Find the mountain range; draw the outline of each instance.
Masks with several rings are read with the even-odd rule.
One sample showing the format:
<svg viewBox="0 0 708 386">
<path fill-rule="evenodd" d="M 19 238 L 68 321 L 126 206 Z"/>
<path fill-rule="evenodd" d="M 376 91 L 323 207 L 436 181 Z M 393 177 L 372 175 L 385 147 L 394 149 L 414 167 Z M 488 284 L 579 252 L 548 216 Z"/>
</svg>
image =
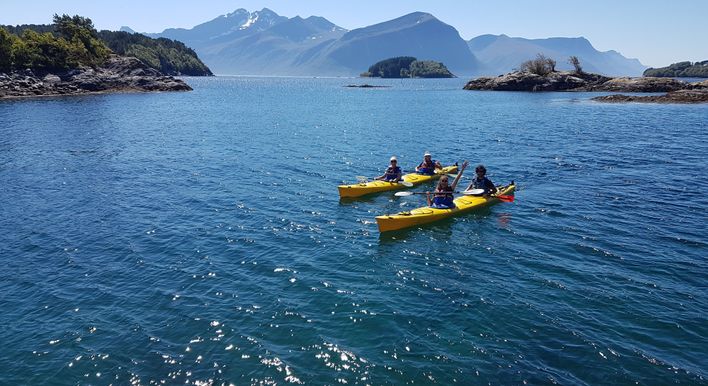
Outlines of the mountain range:
<svg viewBox="0 0 708 386">
<path fill-rule="evenodd" d="M 164 37 L 181 41 L 196 51 L 201 59 L 217 74 L 266 75 L 350 76 L 362 73 L 371 65 L 383 59 L 400 56 L 410 56 L 444 63 L 457 76 L 484 75 L 498 75 L 514 69 L 523 61 L 534 58 L 538 52 L 557 60 L 559 69 L 569 68 L 568 57 L 573 55 L 579 58 L 585 70 L 610 75 L 641 75 L 646 68 L 637 59 L 628 59 L 615 51 L 599 52 L 584 38 L 562 38 L 534 39 L 514 38 L 503 35 L 483 35 L 465 42 L 455 28 L 424 12 L 416 12 L 385 22 L 348 31 L 318 16 L 287 18 L 266 8 L 252 13 L 242 8 L 189 29 L 171 28 L 159 33 L 145 33 L 151 37 Z M 128 27 L 121 27 L 122 31 L 133 31 Z"/>
<path fill-rule="evenodd" d="M 609 75 L 617 75 L 640 76 L 647 67 L 642 64 L 636 59 L 629 59 L 614 51 L 601 52 L 595 49 L 588 40 L 582 37 L 574 38 L 558 37 L 543 39 L 527 39 L 502 35 L 482 35 L 468 41 L 468 45 L 471 51 L 486 67 L 481 71 L 496 75 L 509 72 L 519 67 L 522 62 L 533 58 L 539 53 L 557 61 L 557 68 L 561 70 L 570 70 L 574 67 L 568 62 L 569 56 L 578 56 L 584 71 Z"/>
</svg>

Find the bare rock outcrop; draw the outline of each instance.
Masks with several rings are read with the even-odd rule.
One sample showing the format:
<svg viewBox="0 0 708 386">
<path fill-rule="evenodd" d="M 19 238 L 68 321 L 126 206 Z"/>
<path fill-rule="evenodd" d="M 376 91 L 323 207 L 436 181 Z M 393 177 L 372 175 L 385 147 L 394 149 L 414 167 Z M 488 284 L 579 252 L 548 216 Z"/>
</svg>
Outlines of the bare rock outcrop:
<svg viewBox="0 0 708 386">
<path fill-rule="evenodd" d="M 609 103 L 625 103 L 629 102 L 642 103 L 676 103 L 683 104 L 708 103 L 708 88 L 703 89 L 683 90 L 674 91 L 661 95 L 651 95 L 645 96 L 616 94 L 592 98 L 592 100 Z"/>
<path fill-rule="evenodd" d="M 552 72 L 546 75 L 539 75 L 528 72 L 513 72 L 495 77 L 484 77 L 470 80 L 463 89 L 472 90 L 519 91 L 595 91 L 618 92 L 667 92 L 694 88 L 696 85 L 671 78 L 645 77 L 634 78 L 626 77 L 613 78 L 597 74 L 560 71 L 562 72 Z"/>
<path fill-rule="evenodd" d="M 0 98 L 12 98 L 46 96 L 73 95 L 92 93 L 127 92 L 170 91 L 189 91 L 193 89 L 183 81 L 170 76 L 166 76 L 158 71 L 147 66 L 137 58 L 112 55 L 103 66 L 97 68 L 85 67 L 54 73 L 43 73 L 39 74 L 29 70 L 0 75 Z"/>
</svg>

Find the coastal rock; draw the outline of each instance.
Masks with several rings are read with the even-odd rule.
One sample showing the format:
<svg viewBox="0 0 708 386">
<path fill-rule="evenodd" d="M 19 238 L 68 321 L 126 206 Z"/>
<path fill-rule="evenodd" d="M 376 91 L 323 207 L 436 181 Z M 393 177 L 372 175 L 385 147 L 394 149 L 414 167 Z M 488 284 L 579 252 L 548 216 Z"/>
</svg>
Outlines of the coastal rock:
<svg viewBox="0 0 708 386">
<path fill-rule="evenodd" d="M 360 85 L 354 84 L 350 84 L 343 87 L 352 88 L 388 88 L 392 86 L 381 85 L 361 84 Z"/>
<path fill-rule="evenodd" d="M 603 96 L 592 98 L 592 100 L 609 103 L 625 103 L 629 102 L 646 103 L 681 103 L 685 104 L 704 103 L 708 103 L 708 88 L 703 89 L 683 90 L 673 91 L 663 95 L 657 95 L 643 96 L 618 94 Z"/>
<path fill-rule="evenodd" d="M 600 84 L 590 86 L 588 91 L 630 92 L 668 92 L 691 88 L 691 84 L 671 78 L 647 77 L 640 77 L 634 78 L 628 77 L 612 78 Z"/>
<path fill-rule="evenodd" d="M 193 89 L 183 81 L 170 76 L 165 76 L 158 71 L 149 67 L 136 58 L 112 55 L 103 66 L 98 68 L 82 67 L 55 74 L 45 74 L 41 77 L 28 70 L 7 74 L 0 74 L 0 98 L 26 97 L 58 95 L 67 95 L 108 92 L 137 92 L 160 91 L 188 91 Z"/>
<path fill-rule="evenodd" d="M 708 80 L 704 80 L 706 81 L 696 82 L 698 83 L 693 83 L 693 89 L 708 89 Z"/>
<path fill-rule="evenodd" d="M 544 76 L 539 75 L 528 72 L 514 72 L 496 77 L 484 77 L 472 80 L 465 85 L 464 89 L 469 90 L 521 91 L 565 91 L 581 89 L 610 80 L 610 78 L 595 74 L 567 72 L 554 72 Z"/>
<path fill-rule="evenodd" d="M 61 82 L 61 78 L 56 75 L 52 74 L 47 74 L 42 80 L 44 83 L 53 84 Z"/>
<path fill-rule="evenodd" d="M 644 77 L 634 78 L 628 77 L 612 78 L 597 74 L 568 72 L 553 72 L 547 75 L 543 76 L 527 72 L 521 72 L 517 71 L 493 78 L 485 77 L 472 80 L 465 85 L 464 89 L 469 90 L 521 91 L 597 91 L 620 92 L 665 92 L 694 89 L 697 85 L 669 78 Z"/>
</svg>

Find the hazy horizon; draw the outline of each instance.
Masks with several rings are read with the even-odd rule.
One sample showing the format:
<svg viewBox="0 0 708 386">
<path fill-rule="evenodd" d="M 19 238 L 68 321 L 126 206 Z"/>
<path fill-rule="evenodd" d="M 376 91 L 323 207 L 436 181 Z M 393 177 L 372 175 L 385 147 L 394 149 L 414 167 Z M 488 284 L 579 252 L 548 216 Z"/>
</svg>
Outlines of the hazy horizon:
<svg viewBox="0 0 708 386">
<path fill-rule="evenodd" d="M 636 58 L 649 67 L 660 67 L 681 61 L 697 61 L 708 60 L 708 47 L 702 41 L 699 27 L 708 11 L 708 2 L 689 0 L 682 2 L 682 8 L 671 12 L 682 17 L 668 17 L 657 9 L 665 9 L 665 3 L 656 0 L 615 2 L 608 0 L 595 1 L 590 8 L 587 2 L 545 0 L 529 3 L 521 3 L 509 0 L 495 2 L 471 1 L 460 4 L 450 1 L 440 1 L 434 4 L 419 0 L 376 3 L 370 0 L 342 3 L 331 3 L 324 0 L 313 0 L 302 4 L 284 0 L 249 0 L 245 1 L 207 0 L 197 6 L 191 2 L 153 2 L 149 3 L 127 0 L 120 4 L 90 2 L 86 0 L 65 1 L 60 4 L 42 0 L 30 7 L 17 0 L 10 0 L 3 3 L 4 12 L 0 15 L 0 24 L 50 24 L 53 13 L 77 14 L 91 18 L 98 29 L 118 30 L 122 26 L 127 26 L 138 32 L 160 32 L 167 28 L 190 28 L 240 8 L 252 11 L 268 8 L 283 16 L 322 16 L 341 27 L 351 30 L 386 21 L 416 11 L 427 12 L 457 29 L 465 40 L 484 34 L 505 35 L 530 39 L 556 37 L 585 37 L 600 51 L 614 50 L 629 58 Z M 661 28 L 646 28 L 654 25 Z M 45 8 L 47 12 L 36 12 Z"/>
</svg>

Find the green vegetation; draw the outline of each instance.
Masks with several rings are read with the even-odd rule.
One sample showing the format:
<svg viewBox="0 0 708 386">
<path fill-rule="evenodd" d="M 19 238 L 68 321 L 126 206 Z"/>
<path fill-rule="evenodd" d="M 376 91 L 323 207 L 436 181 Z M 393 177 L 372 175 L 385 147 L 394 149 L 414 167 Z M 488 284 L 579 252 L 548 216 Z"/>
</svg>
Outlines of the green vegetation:
<svg viewBox="0 0 708 386">
<path fill-rule="evenodd" d="M 103 63 L 110 54 L 110 49 L 97 37 L 97 33 L 90 19 L 77 16 L 71 17 L 67 15 L 54 15 L 53 33 L 42 29 L 39 32 L 29 28 L 19 28 L 21 35 L 12 34 L 6 29 L 0 26 L 0 71 L 6 72 L 28 68 L 41 71 L 48 71 L 65 70 L 83 65 L 95 67 Z"/>
<path fill-rule="evenodd" d="M 410 77 L 415 78 L 451 78 L 455 76 L 441 63 L 433 61 L 415 61 L 411 63 L 409 69 L 410 73 Z"/>
<path fill-rule="evenodd" d="M 543 55 L 544 54 L 538 53 L 536 59 L 534 59 L 523 62 L 520 66 L 519 70 L 523 72 L 529 72 L 536 75 L 545 76 L 551 73 L 556 71 L 556 61 Z"/>
<path fill-rule="evenodd" d="M 366 77 L 397 78 L 450 78 L 455 76 L 441 63 L 433 61 L 419 61 L 414 57 L 396 57 L 380 61 L 370 67 L 367 72 L 361 74 L 361 76 Z"/>
<path fill-rule="evenodd" d="M 99 32 L 99 37 L 106 42 L 109 48 L 119 55 L 136 57 L 151 67 L 169 75 L 213 76 L 209 68 L 200 60 L 195 52 L 181 42 L 165 38 L 154 39 L 138 33 L 132 34 L 125 32 L 104 31 Z"/>
<path fill-rule="evenodd" d="M 708 60 L 706 61 L 692 63 L 688 61 L 671 64 L 670 66 L 661 68 L 650 68 L 644 71 L 643 76 L 648 77 L 691 77 L 708 78 Z"/>
<path fill-rule="evenodd" d="M 201 62 L 194 51 L 180 42 L 164 38 L 154 39 L 140 34 L 106 31 L 97 32 L 91 20 L 80 16 L 54 15 L 54 24 L 47 25 L 0 26 L 0 72 L 8 72 L 27 68 L 42 72 L 62 71 L 82 66 L 97 67 L 104 63 L 112 52 L 120 55 L 136 57 L 149 66 L 169 75 L 213 75 L 208 67 Z"/>
</svg>

